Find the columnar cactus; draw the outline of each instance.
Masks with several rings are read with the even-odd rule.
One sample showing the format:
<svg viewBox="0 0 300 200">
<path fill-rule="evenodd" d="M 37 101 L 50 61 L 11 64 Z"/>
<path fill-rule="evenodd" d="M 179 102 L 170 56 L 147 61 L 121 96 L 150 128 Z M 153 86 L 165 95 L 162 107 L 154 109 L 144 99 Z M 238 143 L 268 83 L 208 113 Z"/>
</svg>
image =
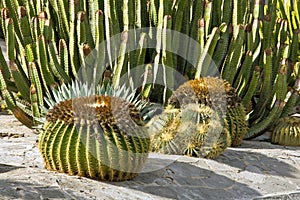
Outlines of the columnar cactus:
<svg viewBox="0 0 300 200">
<path fill-rule="evenodd" d="M 55 101 L 47 99 L 51 103 L 51 108 L 47 113 L 47 115 L 41 131 L 39 142 L 39 146 L 45 165 L 47 169 L 75 175 L 83 176 L 95 179 L 111 181 L 121 181 L 134 178 L 140 171 L 144 164 L 147 158 L 150 146 L 150 141 L 144 125 L 143 119 L 140 113 L 141 105 L 138 101 L 132 101 L 126 93 L 119 92 L 107 93 L 99 92 L 96 95 L 86 96 L 77 95 L 81 92 L 69 86 L 68 91 L 64 90 L 56 91 L 57 97 Z M 73 87 L 77 84 L 73 84 Z"/>
</svg>

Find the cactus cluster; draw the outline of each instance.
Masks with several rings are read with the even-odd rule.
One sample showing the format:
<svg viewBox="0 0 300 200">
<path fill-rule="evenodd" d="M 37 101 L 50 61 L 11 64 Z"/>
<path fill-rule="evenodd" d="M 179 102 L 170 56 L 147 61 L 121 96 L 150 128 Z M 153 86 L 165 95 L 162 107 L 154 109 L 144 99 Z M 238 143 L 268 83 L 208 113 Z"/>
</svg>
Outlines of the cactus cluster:
<svg viewBox="0 0 300 200">
<path fill-rule="evenodd" d="M 272 134 L 271 141 L 272 143 L 287 146 L 300 146 L 300 120 L 299 116 L 291 116 L 289 117 L 281 118 L 278 122 L 274 129 Z"/>
<path fill-rule="evenodd" d="M 149 125 L 152 130 L 149 132 L 153 134 L 151 138 L 152 142 L 152 150 L 170 154 L 183 154 L 191 156 L 201 156 L 209 158 L 213 158 L 217 156 L 229 146 L 236 146 L 240 145 L 242 140 L 248 129 L 248 125 L 245 110 L 240 99 L 236 94 L 235 89 L 231 87 L 228 82 L 218 78 L 207 77 L 186 82 L 173 92 L 172 96 L 169 99 L 168 106 L 162 114 L 153 118 Z"/>
<path fill-rule="evenodd" d="M 177 90 L 175 90 L 170 98 L 168 104 L 176 108 L 184 107 L 186 104 L 193 103 L 210 107 L 219 113 L 221 117 L 225 116 L 226 124 L 228 125 L 227 129 L 228 129 L 231 135 L 232 141 L 232 145 L 236 146 L 240 145 L 243 138 L 247 132 L 248 128 L 248 123 L 246 117 L 245 109 L 242 104 L 240 99 L 237 95 L 235 89 L 226 81 L 218 78 L 207 77 L 189 81 L 180 86 Z"/>
<path fill-rule="evenodd" d="M 8 68 L 5 64 L 1 64 L 1 91 L 14 113 L 20 113 L 24 122 L 29 122 L 28 127 L 33 124 L 33 116 L 39 116 L 38 109 L 31 108 L 35 103 L 30 97 L 29 89 L 33 84 L 37 92 L 37 104 L 44 104 L 40 98 L 53 87 L 67 81 L 71 78 L 77 77 L 78 69 L 85 63 L 84 59 L 96 47 L 101 58 L 94 66 L 103 66 L 99 69 L 98 74 L 104 71 L 106 62 L 112 72 L 114 84 L 118 84 L 121 74 L 147 62 L 153 62 L 153 80 L 168 66 L 192 79 L 199 79 L 201 75 L 207 74 L 211 66 L 216 66 L 221 72 L 222 78 L 228 81 L 235 88 L 249 114 L 250 128 L 246 138 L 254 137 L 261 133 L 280 117 L 287 116 L 299 99 L 299 61 L 299 1 L 272 0 L 265 3 L 259 0 L 252 1 L 248 0 L 239 1 L 235 0 L 209 1 L 200 0 L 190 1 L 155 0 L 117 1 L 106 0 L 101 2 L 97 1 L 72 0 L 67 3 L 61 0 L 51 0 L 32 2 L 5 0 L 1 14 L 2 26 L 8 45 L 8 54 L 11 61 Z M 196 49 L 189 42 L 183 41 L 178 34 L 171 34 L 168 29 L 180 32 L 197 41 L 199 45 Z M 96 46 L 103 41 L 123 31 L 120 44 L 115 45 L 113 41 L 103 46 Z M 150 26 L 150 29 L 132 37 L 128 35 L 128 30 Z M 38 83 L 33 82 L 28 68 L 33 65 L 33 71 L 37 71 L 40 78 L 41 89 Z M 138 51 L 125 52 L 133 38 L 138 44 Z M 157 48 L 146 50 L 142 48 L 153 42 Z M 149 94 L 151 84 L 140 92 L 145 96 Z M 165 74 L 169 77 L 168 84 L 175 84 L 171 74 Z M 163 101 L 167 101 L 167 93 L 163 91 Z M 112 59 L 113 54 L 118 56 L 117 60 Z M 186 59 L 176 54 L 182 54 Z M 171 48 L 173 52 L 166 51 Z"/>
<path fill-rule="evenodd" d="M 300 77 L 299 43 L 300 29 L 300 0 L 286 0 L 222 0 L 218 1 L 206 0 L 134 0 L 130 1 L 112 0 L 95 1 L 79 0 L 4 0 L 0 2 L 1 12 L 0 24 L 7 46 L 8 64 L 0 50 L 0 92 L 8 107 L 20 122 L 31 128 L 36 127 L 39 123 L 38 119 L 48 114 L 48 121 L 44 124 L 47 131 L 42 134 L 50 140 L 46 147 L 41 147 L 45 159 L 53 159 L 46 166 L 50 169 L 94 177 L 94 173 L 88 170 L 88 164 L 83 173 L 78 167 L 75 171 L 67 169 L 65 151 L 61 151 L 61 145 L 66 139 L 63 135 L 65 131 L 69 137 L 79 137 L 81 133 L 72 130 L 76 125 L 70 113 L 72 109 L 68 103 L 64 104 L 54 100 L 53 109 L 46 111 L 43 107 L 49 108 L 44 98 L 47 93 L 50 99 L 58 96 L 54 89 L 75 79 L 95 84 L 112 85 L 115 90 L 119 86 L 122 75 L 126 73 L 134 77 L 129 77 L 130 88 L 140 87 L 139 95 L 151 101 L 151 91 L 154 91 L 156 98 L 168 106 L 161 116 L 155 118 L 162 123 L 158 128 L 161 135 L 153 134 L 155 138 L 163 138 L 164 143 L 158 142 L 153 145 L 171 152 L 174 144 L 181 146 L 175 152 L 190 155 L 199 155 L 199 147 L 203 147 L 210 138 L 206 130 L 224 129 L 219 140 L 209 142 L 215 146 L 214 153 L 206 157 L 214 157 L 230 144 L 234 146 L 240 144 L 242 138 L 254 138 L 273 125 L 281 117 L 289 116 L 294 107 L 299 105 Z M 221 78 L 228 82 L 222 82 L 223 87 L 214 87 L 213 94 L 220 95 L 225 92 L 226 98 L 226 107 L 217 107 L 225 101 L 218 96 L 211 98 L 200 82 L 207 74 L 216 75 L 216 71 L 221 71 Z M 179 138 L 181 129 L 194 121 L 187 113 L 188 111 L 201 120 L 191 126 L 192 136 L 196 141 L 186 141 L 183 146 L 173 140 L 174 132 Z M 175 87 L 174 70 L 192 80 L 188 83 L 193 95 L 181 98 L 187 85 L 182 85 L 172 96 L 166 89 Z M 165 86 L 161 92 L 151 83 L 156 81 L 162 73 Z M 138 73 L 138 79 L 133 72 L 136 66 L 144 67 L 142 86 L 139 82 L 141 78 Z M 87 149 L 82 150 L 86 159 L 77 156 L 78 163 L 86 163 L 90 156 Z M 93 120 L 89 119 L 82 124 L 82 128 L 89 127 Z M 109 180 L 116 180 L 121 176 L 110 176 Z M 189 40 L 185 40 L 178 33 L 188 36 Z M 62 162 L 59 157 L 52 158 L 62 152 Z M 249 120 L 249 131 L 247 128 L 246 113 Z M 153 77 L 146 76 L 150 70 Z M 79 97 L 89 100 L 88 93 L 85 97 Z M 67 106 L 64 111 L 59 106 Z M 59 115 L 70 117 L 61 119 Z M 149 44 L 153 44 L 151 48 L 147 48 Z M 97 99 L 101 96 L 92 96 Z M 70 148 L 75 147 L 68 143 Z M 168 66 L 171 70 L 167 73 Z"/>
<path fill-rule="evenodd" d="M 95 179 L 113 181 L 120 181 L 134 178 L 140 171 L 147 159 L 150 146 L 150 141 L 146 130 L 143 128 L 144 124 L 140 111 L 144 105 L 139 101 L 134 100 L 124 89 L 115 91 L 107 87 L 105 90 L 99 90 L 93 95 L 86 96 L 89 93 L 80 91 L 75 88 L 87 88 L 83 85 L 74 83 L 71 85 L 62 85 L 61 89 L 55 91 L 56 95 L 55 99 L 47 99 L 50 105 L 46 118 L 41 131 L 39 142 L 39 146 L 45 165 L 46 169 L 67 173 L 71 175 L 76 175 L 88 177 Z"/>
<path fill-rule="evenodd" d="M 189 104 L 180 109 L 179 109 L 168 106 L 163 113 L 153 118 L 148 125 L 151 136 L 151 145 L 152 151 L 167 154 L 174 154 L 192 156 L 210 158 L 214 158 L 221 154 L 227 147 L 231 145 L 231 137 L 223 119 L 221 118 L 219 114 L 208 106 L 196 104 Z"/>
<path fill-rule="evenodd" d="M 221 67 L 222 71 L 222 77 L 235 87 L 239 96 L 242 100 L 243 105 L 247 108 L 247 113 L 249 113 L 249 120 L 250 128 L 245 137 L 252 138 L 261 134 L 268 128 L 272 127 L 280 117 L 284 117 L 291 114 L 293 107 L 295 107 L 299 98 L 299 81 L 300 77 L 299 70 L 299 34 L 300 16 L 298 11 L 300 7 L 299 1 L 288 1 L 276 0 L 265 2 L 256 0 L 246 6 L 247 12 L 239 21 L 236 30 L 233 23 L 233 37 L 228 46 L 228 50 L 224 58 L 224 62 Z M 239 10 L 237 12 L 244 12 Z"/>
</svg>

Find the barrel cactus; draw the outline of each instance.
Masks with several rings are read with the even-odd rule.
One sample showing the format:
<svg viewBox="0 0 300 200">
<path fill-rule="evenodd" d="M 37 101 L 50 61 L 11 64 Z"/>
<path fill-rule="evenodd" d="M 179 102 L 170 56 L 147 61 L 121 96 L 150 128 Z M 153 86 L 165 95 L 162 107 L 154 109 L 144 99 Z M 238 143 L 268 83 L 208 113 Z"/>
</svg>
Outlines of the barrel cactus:
<svg viewBox="0 0 300 200">
<path fill-rule="evenodd" d="M 168 154 L 174 154 L 210 158 L 214 158 L 221 154 L 231 143 L 231 137 L 224 125 L 224 120 L 221 119 L 220 115 L 208 106 L 196 104 L 189 104 L 180 109 L 169 106 L 165 109 L 163 113 L 153 118 L 148 125 L 151 131 L 152 151 Z"/>
<path fill-rule="evenodd" d="M 168 106 L 162 114 L 152 119 L 151 127 L 158 131 L 150 131 L 155 133 L 151 136 L 152 144 L 152 150 L 165 153 L 174 154 L 183 154 L 191 156 L 203 156 L 209 158 L 213 158 L 217 156 L 229 146 L 237 146 L 241 144 L 242 140 L 248 129 L 245 110 L 239 97 L 237 97 L 235 90 L 228 82 L 218 78 L 207 77 L 186 82 L 173 92 L 172 96 L 169 99 Z"/>
<path fill-rule="evenodd" d="M 287 146 L 300 146 L 300 117 L 298 116 L 288 116 L 290 117 L 281 118 L 278 122 L 274 129 L 272 134 L 271 141 L 272 143 Z"/>
<path fill-rule="evenodd" d="M 53 91 L 54 99 L 48 98 L 49 109 L 42 127 L 39 142 L 39 148 L 43 158 L 46 168 L 50 170 L 87 177 L 94 179 L 112 181 L 120 181 L 132 179 L 139 173 L 147 158 L 150 145 L 150 141 L 144 128 L 144 120 L 139 111 L 144 107 L 141 101 L 136 100 L 123 89 L 116 91 L 110 88 L 102 89 L 98 88 L 95 93 L 83 92 L 83 88 L 87 88 L 87 86 L 74 83 L 67 85 L 63 85 L 60 89 Z"/>
<path fill-rule="evenodd" d="M 241 102 L 241 99 L 237 95 L 235 89 L 226 81 L 218 78 L 208 77 L 192 80 L 185 83 L 178 88 L 169 99 L 169 104 L 177 108 L 185 105 L 191 103 L 197 103 L 201 105 L 205 105 L 211 107 L 222 115 L 224 115 L 227 126 L 227 128 L 230 133 L 232 139 L 231 144 L 232 146 L 236 146 L 240 145 L 244 136 L 247 132 L 248 128 L 248 123 L 246 119 L 246 114 L 245 109 Z"/>
</svg>

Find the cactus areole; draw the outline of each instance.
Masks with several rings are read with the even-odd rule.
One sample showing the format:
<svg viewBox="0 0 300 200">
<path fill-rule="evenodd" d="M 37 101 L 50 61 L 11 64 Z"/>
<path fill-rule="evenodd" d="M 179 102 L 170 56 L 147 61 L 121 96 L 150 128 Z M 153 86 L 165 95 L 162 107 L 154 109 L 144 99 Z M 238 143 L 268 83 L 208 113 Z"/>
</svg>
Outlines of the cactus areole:
<svg viewBox="0 0 300 200">
<path fill-rule="evenodd" d="M 94 95 L 86 97 L 79 97 L 59 102 L 48 111 L 39 142 L 39 146 L 46 168 L 50 170 L 87 177 L 94 179 L 112 181 L 119 181 L 132 179 L 139 173 L 147 158 L 150 144 L 147 134 L 143 128 L 143 121 L 138 108 L 132 103 L 118 97 L 103 95 Z"/>
</svg>

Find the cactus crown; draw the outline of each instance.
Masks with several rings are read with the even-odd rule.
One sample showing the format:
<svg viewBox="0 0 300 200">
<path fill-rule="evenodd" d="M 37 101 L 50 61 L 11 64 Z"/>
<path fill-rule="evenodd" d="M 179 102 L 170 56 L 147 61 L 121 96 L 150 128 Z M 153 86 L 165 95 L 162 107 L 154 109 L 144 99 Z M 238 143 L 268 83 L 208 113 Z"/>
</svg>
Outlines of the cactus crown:
<svg viewBox="0 0 300 200">
<path fill-rule="evenodd" d="M 47 93 L 47 98 L 46 96 L 45 100 L 48 105 L 50 109 L 51 108 L 55 105 L 63 101 L 64 101 L 80 97 L 86 97 L 94 95 L 101 95 L 105 96 L 118 97 L 123 99 L 136 105 L 140 105 L 138 104 L 141 103 L 135 95 L 135 92 L 130 91 L 130 89 L 123 86 L 116 89 L 112 87 L 109 85 L 105 86 L 103 85 L 99 85 L 95 86 L 91 84 L 85 83 L 78 81 L 72 81 L 71 83 L 63 84 L 52 91 L 52 93 Z"/>
<path fill-rule="evenodd" d="M 39 122 L 37 128 L 41 128 L 41 125 L 46 121 L 54 121 L 59 119 L 68 124 L 73 123 L 76 117 L 87 119 L 87 117 L 92 120 L 96 116 L 88 117 L 88 114 L 84 116 L 81 115 L 85 113 L 97 113 L 97 117 L 99 121 L 111 119 L 110 122 L 115 121 L 111 118 L 112 112 L 114 114 L 123 112 L 128 113 L 128 110 L 133 121 L 141 126 L 140 122 L 148 119 L 151 105 L 144 101 L 140 100 L 138 95 L 136 96 L 134 91 L 132 91 L 124 86 L 120 87 L 116 89 L 109 85 L 101 85 L 95 86 L 85 83 L 77 81 L 73 81 L 70 83 L 64 84 L 47 93 L 47 97 L 44 98 L 48 108 L 43 105 L 42 110 L 48 114 L 35 120 Z M 82 112 L 78 109 L 81 109 L 85 112 Z"/>
<path fill-rule="evenodd" d="M 233 106 L 237 103 L 241 102 L 240 98 L 236 94 L 236 92 L 234 88 L 230 86 L 230 85 L 227 81 L 217 78 L 209 77 L 205 77 L 199 79 L 191 80 L 185 83 L 178 88 L 169 99 L 169 105 L 173 105 L 174 107 L 178 108 L 183 105 L 190 103 L 197 103 L 209 106 L 212 106 L 212 92 L 213 94 L 213 98 L 215 105 L 219 102 L 223 102 L 226 96 L 226 102 L 229 107 Z"/>
</svg>

